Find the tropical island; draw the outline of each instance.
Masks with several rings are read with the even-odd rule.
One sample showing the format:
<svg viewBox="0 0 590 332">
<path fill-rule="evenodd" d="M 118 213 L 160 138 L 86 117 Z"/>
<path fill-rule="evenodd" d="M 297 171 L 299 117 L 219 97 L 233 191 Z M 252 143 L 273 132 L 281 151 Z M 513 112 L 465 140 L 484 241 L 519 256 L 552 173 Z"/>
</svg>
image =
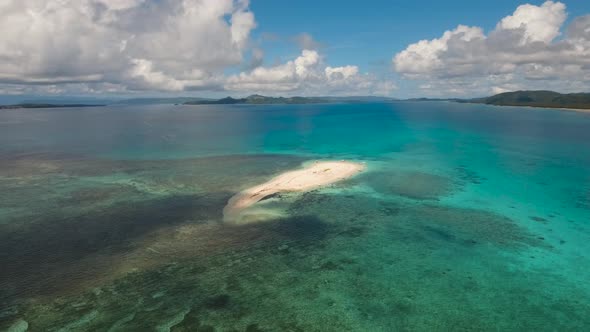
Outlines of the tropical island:
<svg viewBox="0 0 590 332">
<path fill-rule="evenodd" d="M 255 94 L 244 98 L 233 98 L 229 96 L 224 98 L 212 100 L 207 99 L 187 101 L 183 105 L 206 105 L 229 104 L 252 104 L 256 105 L 271 104 L 313 104 L 326 103 L 343 102 L 354 103 L 377 102 L 388 102 L 396 99 L 384 97 L 362 96 L 340 97 L 303 97 L 299 96 L 289 97 L 272 97 Z"/>
<path fill-rule="evenodd" d="M 219 99 L 213 100 L 200 100 L 190 101 L 183 103 L 186 105 L 205 105 L 228 104 L 300 104 L 323 103 L 328 102 L 320 98 L 292 97 L 270 97 L 259 95 L 252 95 L 245 98 L 237 98 L 227 97 Z"/>
<path fill-rule="evenodd" d="M 501 106 L 523 106 L 549 108 L 590 109 L 590 93 L 581 93 L 563 94 L 551 91 L 517 91 L 498 94 L 488 97 L 468 99 L 450 98 L 414 98 L 404 100 L 410 102 L 445 101 L 451 102 L 483 104 Z M 183 105 L 250 104 L 256 105 L 271 104 L 312 104 L 341 102 L 354 103 L 379 102 L 390 102 L 398 100 L 393 98 L 364 96 L 354 97 L 273 97 L 258 95 L 252 95 L 244 98 L 239 98 L 227 97 L 219 99 L 204 99 L 185 101 Z"/>
<path fill-rule="evenodd" d="M 503 106 L 523 106 L 547 108 L 590 109 L 590 93 L 579 93 L 563 94 L 552 91 L 516 91 L 503 93 L 488 97 L 463 100 L 453 100 L 462 103 L 473 103 Z"/>
<path fill-rule="evenodd" d="M 298 96 L 288 97 L 273 97 L 256 94 L 241 98 L 234 98 L 230 96 L 219 99 L 192 97 L 142 98 L 111 100 L 90 100 L 84 104 L 76 100 L 63 99 L 58 102 L 48 102 L 42 99 L 37 101 L 25 101 L 13 104 L 0 105 L 0 109 L 54 108 L 71 108 L 94 107 L 111 105 L 120 106 L 169 104 L 180 105 L 243 105 L 316 104 L 339 103 L 387 103 L 396 101 L 413 102 L 449 102 L 483 104 L 499 106 L 520 106 L 546 108 L 557 108 L 581 110 L 590 110 L 590 93 L 578 93 L 562 94 L 557 92 L 540 90 L 542 91 L 518 91 L 502 93 L 487 97 L 467 99 L 453 98 L 421 98 L 397 99 L 389 97 L 369 96 L 357 96 L 337 97 L 329 96 L 307 97 Z"/>
</svg>

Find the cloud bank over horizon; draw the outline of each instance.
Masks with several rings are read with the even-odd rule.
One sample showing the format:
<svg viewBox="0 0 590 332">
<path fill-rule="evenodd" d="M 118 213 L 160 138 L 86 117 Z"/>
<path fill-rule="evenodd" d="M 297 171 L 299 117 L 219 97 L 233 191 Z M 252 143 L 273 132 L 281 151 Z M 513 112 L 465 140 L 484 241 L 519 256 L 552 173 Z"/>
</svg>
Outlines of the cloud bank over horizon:
<svg viewBox="0 0 590 332">
<path fill-rule="evenodd" d="M 590 15 L 575 17 L 568 22 L 567 6 L 563 3 L 551 0 L 539 5 L 524 4 L 517 7 L 512 14 L 498 20 L 496 27 L 487 33 L 482 27 L 461 25 L 445 32 L 438 38 L 422 40 L 387 51 L 384 61 L 392 63 L 365 73 L 356 58 L 333 65 L 329 62 L 330 42 L 319 42 L 310 34 L 300 30 L 289 41 L 298 47 L 299 53 L 288 52 L 276 57 L 276 49 L 267 50 L 252 36 L 259 24 L 248 0 L 0 0 L 0 87 L 0 95 L 38 94 L 42 95 L 143 94 L 178 94 L 198 92 L 202 94 L 332 95 L 373 95 L 392 96 L 399 93 L 409 96 L 474 96 L 523 89 L 549 89 L 565 92 L 590 90 Z M 268 62 L 269 54 L 275 54 L 275 61 Z"/>
<path fill-rule="evenodd" d="M 249 72 L 244 72 L 229 77 L 226 82 L 225 87 L 227 91 L 264 91 L 271 94 L 297 92 L 305 95 L 322 94 L 339 95 L 349 93 L 372 95 L 389 95 L 397 88 L 392 81 L 382 81 L 370 74 L 361 74 L 357 66 L 350 65 L 339 67 L 331 67 L 324 64 L 321 55 L 315 50 L 303 49 L 301 55 L 294 60 L 271 67 L 258 67 Z"/>
<path fill-rule="evenodd" d="M 337 94 L 345 94 L 351 91 L 369 94 L 378 93 L 389 94 L 396 86 L 390 82 L 377 82 L 374 76 L 359 73 L 357 66 L 329 67 L 316 49 L 305 49 L 296 59 L 271 67 L 262 67 L 264 51 L 252 46 L 250 35 L 256 24 L 254 13 L 249 11 L 249 0 L 5 0 L 0 3 L 0 28 L 3 32 L 0 45 L 0 94 L 37 93 L 120 93 L 138 91 L 178 92 L 199 90 L 208 91 L 288 93 L 322 92 Z M 318 45 L 309 34 L 302 34 L 295 39 L 302 47 L 313 48 Z M 225 70 L 243 67 L 248 53 L 251 59 L 250 68 L 244 72 L 228 75 Z"/>
<path fill-rule="evenodd" d="M 155 90 L 175 91 L 213 88 L 219 84 L 221 72 L 228 66 L 239 64 L 248 45 L 249 34 L 256 24 L 254 16 L 248 9 L 248 0 L 161 0 L 157 1 L 139 0 L 8 0 L 0 3 L 0 28 L 3 32 L 0 42 L 0 82 L 11 84 L 88 84 L 88 88 L 106 89 Z"/>
<path fill-rule="evenodd" d="M 436 91 L 443 95 L 448 94 L 456 95 L 497 93 L 516 90 L 553 89 L 560 91 L 581 91 L 588 90 L 590 79 L 590 15 L 576 17 L 568 27 L 564 27 L 567 18 L 566 5 L 560 2 L 547 1 L 540 6 L 527 4 L 519 6 L 512 15 L 505 17 L 498 22 L 494 30 L 486 35 L 482 27 L 460 25 L 454 29 L 445 32 L 440 38 L 420 41 L 410 45 L 393 57 L 393 69 L 408 79 L 421 82 L 420 88 L 425 92 Z"/>
</svg>

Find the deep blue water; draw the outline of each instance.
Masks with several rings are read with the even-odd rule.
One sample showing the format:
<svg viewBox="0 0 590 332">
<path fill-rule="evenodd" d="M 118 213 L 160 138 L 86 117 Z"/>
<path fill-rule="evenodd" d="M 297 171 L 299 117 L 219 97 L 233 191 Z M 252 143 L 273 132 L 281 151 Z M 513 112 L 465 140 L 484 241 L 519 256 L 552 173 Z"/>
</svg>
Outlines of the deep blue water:
<svg viewBox="0 0 590 332">
<path fill-rule="evenodd" d="M 386 104 L 370 104 L 106 107 L 75 109 L 3 110 L 0 114 L 0 265 L 4 266 L 0 279 L 0 328 L 29 326 L 29 330 L 199 330 L 297 331 L 354 330 L 584 330 L 589 326 L 590 298 L 590 172 L 590 114 L 569 111 L 432 102 L 401 102 Z M 287 195 L 262 203 L 262 207 L 283 212 L 277 220 L 239 227 L 223 225 L 220 212 L 231 195 L 309 160 L 321 159 L 366 161 L 368 171 L 341 184 L 304 194 Z"/>
</svg>

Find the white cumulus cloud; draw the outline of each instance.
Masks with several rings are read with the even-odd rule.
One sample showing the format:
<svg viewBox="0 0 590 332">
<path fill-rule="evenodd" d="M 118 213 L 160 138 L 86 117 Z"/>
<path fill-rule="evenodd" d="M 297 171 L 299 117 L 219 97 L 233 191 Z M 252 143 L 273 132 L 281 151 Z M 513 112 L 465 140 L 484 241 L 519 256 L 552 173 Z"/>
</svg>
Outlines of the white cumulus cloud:
<svg viewBox="0 0 590 332">
<path fill-rule="evenodd" d="M 539 6 L 527 4 L 518 7 L 513 14 L 500 20 L 493 31 L 485 34 L 482 28 L 459 25 L 456 29 L 445 32 L 440 38 L 420 41 L 410 45 L 404 50 L 395 55 L 392 61 L 395 70 L 407 78 L 424 81 L 425 93 L 485 94 L 492 92 L 520 89 L 553 89 L 561 91 L 572 91 L 587 90 L 590 82 L 590 16 L 584 16 L 574 19 L 568 29 L 564 29 L 564 23 L 567 19 L 566 6 L 561 2 L 547 1 Z"/>
<path fill-rule="evenodd" d="M 256 25 L 254 15 L 248 10 L 248 0 L 10 0 L 1 0 L 0 5 L 0 79 L 1 84 L 44 84 L 89 83 L 119 84 L 128 89 L 180 90 L 201 88 L 219 84 L 218 76 L 227 66 L 239 64 L 248 42 L 250 32 Z"/>
<path fill-rule="evenodd" d="M 328 66 L 318 51 L 321 47 L 309 34 L 302 33 L 295 39 L 302 48 L 301 54 L 292 60 L 273 66 L 263 66 L 265 52 L 250 37 L 256 23 L 254 14 L 249 10 L 249 0 L 0 0 L 0 94 L 31 93 L 49 94 L 72 93 L 131 93 L 139 91 L 177 92 L 191 90 L 265 93 L 314 94 L 390 94 L 396 87 L 390 80 L 382 80 L 373 75 L 360 72 L 357 66 Z M 242 73 L 227 75 L 241 68 Z"/>
<path fill-rule="evenodd" d="M 305 49 L 296 59 L 271 67 L 259 67 L 247 72 L 243 72 L 229 77 L 226 82 L 225 89 L 234 91 L 255 92 L 276 94 L 287 92 L 295 92 L 305 95 L 332 94 L 336 95 L 347 94 L 389 95 L 397 88 L 395 84 L 389 80 L 381 80 L 372 75 L 359 73 L 359 67 L 350 65 L 339 67 L 326 66 L 318 51 Z"/>
<path fill-rule="evenodd" d="M 499 30 L 508 30 L 521 29 L 523 30 L 521 43 L 525 44 L 529 42 L 539 41 L 549 43 L 555 39 L 560 34 L 560 28 L 565 21 L 567 16 L 565 11 L 566 7 L 563 3 L 550 1 L 546 1 L 542 6 L 537 6 L 526 4 L 518 7 L 513 15 L 506 17 L 499 22 L 497 28 Z"/>
</svg>

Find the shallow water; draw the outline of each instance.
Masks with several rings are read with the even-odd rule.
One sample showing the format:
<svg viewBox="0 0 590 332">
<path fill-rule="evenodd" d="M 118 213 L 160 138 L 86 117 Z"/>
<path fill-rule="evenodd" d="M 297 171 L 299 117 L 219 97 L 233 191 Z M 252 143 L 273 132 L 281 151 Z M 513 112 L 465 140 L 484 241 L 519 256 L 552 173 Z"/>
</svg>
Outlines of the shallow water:
<svg viewBox="0 0 590 332">
<path fill-rule="evenodd" d="M 587 330 L 590 325 L 590 152 L 590 115 L 552 110 L 425 102 L 388 104 L 275 105 L 269 106 L 166 106 L 33 110 L 2 110 L 0 120 L 0 329 L 39 331 L 241 331 L 539 330 Z M 314 159 L 353 160 L 367 162 L 368 171 L 350 180 L 304 194 L 282 194 L 257 204 L 262 211 L 277 211 L 275 219 L 239 226 L 222 224 L 222 210 L 228 199 L 237 192 Z"/>
</svg>

